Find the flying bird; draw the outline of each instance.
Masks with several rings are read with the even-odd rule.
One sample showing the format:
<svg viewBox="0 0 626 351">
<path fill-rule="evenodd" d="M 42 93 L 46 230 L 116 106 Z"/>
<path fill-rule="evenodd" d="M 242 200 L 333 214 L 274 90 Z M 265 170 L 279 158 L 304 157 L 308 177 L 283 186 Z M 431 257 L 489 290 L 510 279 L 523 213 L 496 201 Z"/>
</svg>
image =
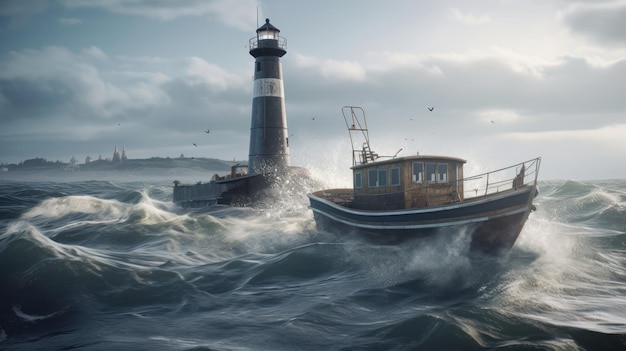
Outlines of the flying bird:
<svg viewBox="0 0 626 351">
<path fill-rule="evenodd" d="M 197 147 L 197 144 L 195 143 L 192 144 L 196 147 Z"/>
<path fill-rule="evenodd" d="M 208 134 L 209 132 L 210 134 L 210 129 L 205 130 L 207 131 L 203 131 Z"/>
<path fill-rule="evenodd" d="M 492 119 L 491 122 L 492 124 L 496 124 L 495 123 Z"/>
<path fill-rule="evenodd" d="M 429 107 L 428 110 L 432 112 L 434 109 L 434 105 L 433 107 Z"/>
</svg>

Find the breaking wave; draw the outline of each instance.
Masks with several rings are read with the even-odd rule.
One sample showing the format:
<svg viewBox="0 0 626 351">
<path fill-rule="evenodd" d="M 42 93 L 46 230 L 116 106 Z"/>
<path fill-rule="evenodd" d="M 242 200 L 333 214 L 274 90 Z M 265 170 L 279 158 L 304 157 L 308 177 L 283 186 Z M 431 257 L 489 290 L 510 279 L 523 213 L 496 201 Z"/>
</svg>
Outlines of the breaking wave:
<svg viewBox="0 0 626 351">
<path fill-rule="evenodd" d="M 623 349 L 626 339 L 626 180 L 594 182 L 554 181 L 542 183 L 536 207 L 513 250 L 503 257 L 483 257 L 469 252 L 469 233 L 460 231 L 399 245 L 378 245 L 354 236 L 318 231 L 302 195 L 256 209 L 217 206 L 199 211 L 184 211 L 171 204 L 171 187 L 159 184 L 96 182 L 49 183 L 4 182 L 0 186 L 0 349 L 59 349 L 262 350 L 321 349 L 332 350 L 365 349 L 403 350 L 410 349 L 531 349 L 544 350 Z"/>
</svg>

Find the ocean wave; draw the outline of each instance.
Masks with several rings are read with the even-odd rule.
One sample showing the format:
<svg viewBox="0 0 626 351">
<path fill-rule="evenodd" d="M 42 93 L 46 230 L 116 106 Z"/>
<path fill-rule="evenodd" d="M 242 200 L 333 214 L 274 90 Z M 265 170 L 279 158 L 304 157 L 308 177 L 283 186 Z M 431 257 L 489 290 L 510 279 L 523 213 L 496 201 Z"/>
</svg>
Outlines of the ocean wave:
<svg viewBox="0 0 626 351">
<path fill-rule="evenodd" d="M 568 181 L 563 184 L 556 184 L 545 196 L 538 199 L 538 210 L 531 216 L 517 243 L 510 261 L 499 285 L 500 293 L 496 295 L 499 308 L 503 312 L 547 325 L 574 328 L 601 333 L 623 333 L 626 329 L 626 320 L 621 312 L 626 311 L 626 290 L 624 264 L 624 236 L 624 216 L 611 217 L 606 215 L 607 211 L 623 205 L 624 193 L 602 184 L 592 184 Z M 612 338 L 612 342 L 620 342 Z"/>
<path fill-rule="evenodd" d="M 607 181 L 594 183 L 586 182 L 567 181 L 563 183 L 546 183 L 541 185 L 542 193 L 538 200 L 538 205 L 548 207 L 551 212 L 543 212 L 552 221 L 578 224 L 593 228 L 600 229 L 597 234 L 606 234 L 611 235 L 615 234 L 626 233 L 626 221 L 622 220 L 626 217 L 626 189 L 621 181 Z"/>
<path fill-rule="evenodd" d="M 506 255 L 494 258 L 471 253 L 469 231 L 441 231 L 438 236 L 397 245 L 381 245 L 347 233 L 340 235 L 318 230 L 300 195 L 255 209 L 218 206 L 196 211 L 185 211 L 171 204 L 171 188 L 160 184 L 93 182 L 36 185 L 18 184 L 3 187 L 0 193 L 9 208 L 14 205 L 19 209 L 0 221 L 0 348 L 155 349 L 291 349 L 308 345 L 313 349 L 531 349 L 554 350 L 585 349 L 618 349 L 624 345 L 626 298 L 624 207 L 626 181 L 589 182 L 542 182 L 536 212 L 532 213 L 514 248 Z"/>
</svg>

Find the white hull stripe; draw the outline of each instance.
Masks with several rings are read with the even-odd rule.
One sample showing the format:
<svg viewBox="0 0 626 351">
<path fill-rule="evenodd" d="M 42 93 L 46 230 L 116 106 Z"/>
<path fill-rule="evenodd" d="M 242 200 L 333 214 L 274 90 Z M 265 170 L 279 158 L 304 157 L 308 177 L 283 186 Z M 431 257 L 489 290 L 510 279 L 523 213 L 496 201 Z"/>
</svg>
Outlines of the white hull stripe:
<svg viewBox="0 0 626 351">
<path fill-rule="evenodd" d="M 459 204 L 454 205 L 437 206 L 419 209 L 387 211 L 376 213 L 377 212 L 371 213 L 370 211 L 356 210 L 343 207 L 321 197 L 311 194 L 306 195 L 310 198 L 315 198 L 316 201 L 326 204 L 328 206 L 338 209 L 343 212 L 349 213 L 355 215 L 365 215 L 373 217 L 383 217 L 407 214 L 409 212 L 416 212 L 423 213 L 438 212 L 444 210 L 450 210 L 462 208 L 471 207 L 489 202 L 495 201 L 512 196 L 511 192 L 506 194 L 500 194 L 487 196 L 483 199 L 476 200 L 471 198 L 459 203 Z M 522 193 L 531 191 L 532 187 L 517 190 L 516 193 Z"/>
<path fill-rule="evenodd" d="M 277 97 L 284 98 L 284 92 L 283 83 L 281 79 L 271 78 L 262 78 L 254 80 L 253 93 L 253 98 L 258 97 Z"/>
<path fill-rule="evenodd" d="M 450 226 L 463 225 L 481 222 L 500 217 L 504 217 L 522 213 L 528 210 L 526 207 L 493 216 L 476 217 L 470 219 L 454 221 L 449 221 L 437 223 L 423 224 L 411 224 L 395 225 L 391 223 L 388 225 L 376 225 L 357 223 L 340 218 L 314 208 L 309 208 L 313 211 L 336 221 L 353 227 L 371 229 L 397 230 L 412 229 L 418 229 L 437 228 Z"/>
</svg>

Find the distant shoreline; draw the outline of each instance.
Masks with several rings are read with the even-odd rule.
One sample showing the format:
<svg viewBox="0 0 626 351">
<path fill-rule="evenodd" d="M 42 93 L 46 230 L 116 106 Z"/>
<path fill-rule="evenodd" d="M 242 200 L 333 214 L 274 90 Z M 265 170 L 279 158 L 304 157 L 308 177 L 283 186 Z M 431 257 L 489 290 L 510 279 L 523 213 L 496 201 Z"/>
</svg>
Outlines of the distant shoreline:
<svg viewBox="0 0 626 351">
<path fill-rule="evenodd" d="M 48 161 L 42 158 L 31 159 L 24 161 L 19 164 L 5 164 L 1 166 L 2 170 L 0 173 L 29 172 L 90 172 L 113 171 L 136 171 L 174 169 L 178 168 L 182 169 L 202 171 L 229 171 L 233 165 L 240 164 L 247 164 L 247 161 L 228 161 L 210 158 L 171 158 L 154 157 L 145 159 L 129 159 L 122 161 L 98 160 L 80 164 L 76 163 L 74 164 L 55 161 L 57 162 Z"/>
<path fill-rule="evenodd" d="M 153 157 L 146 159 L 130 159 L 121 161 L 99 160 L 83 164 L 71 164 L 60 162 L 52 162 L 41 159 L 29 162 L 24 161 L 20 164 L 1 165 L 0 180 L 35 182 L 56 181 L 89 181 L 94 180 L 132 182 L 155 181 L 166 183 L 170 183 L 176 180 L 185 183 L 207 182 L 216 174 L 223 175 L 229 173 L 233 165 L 240 164 L 247 164 L 247 161 L 230 161 L 208 158 L 169 158 Z"/>
</svg>

